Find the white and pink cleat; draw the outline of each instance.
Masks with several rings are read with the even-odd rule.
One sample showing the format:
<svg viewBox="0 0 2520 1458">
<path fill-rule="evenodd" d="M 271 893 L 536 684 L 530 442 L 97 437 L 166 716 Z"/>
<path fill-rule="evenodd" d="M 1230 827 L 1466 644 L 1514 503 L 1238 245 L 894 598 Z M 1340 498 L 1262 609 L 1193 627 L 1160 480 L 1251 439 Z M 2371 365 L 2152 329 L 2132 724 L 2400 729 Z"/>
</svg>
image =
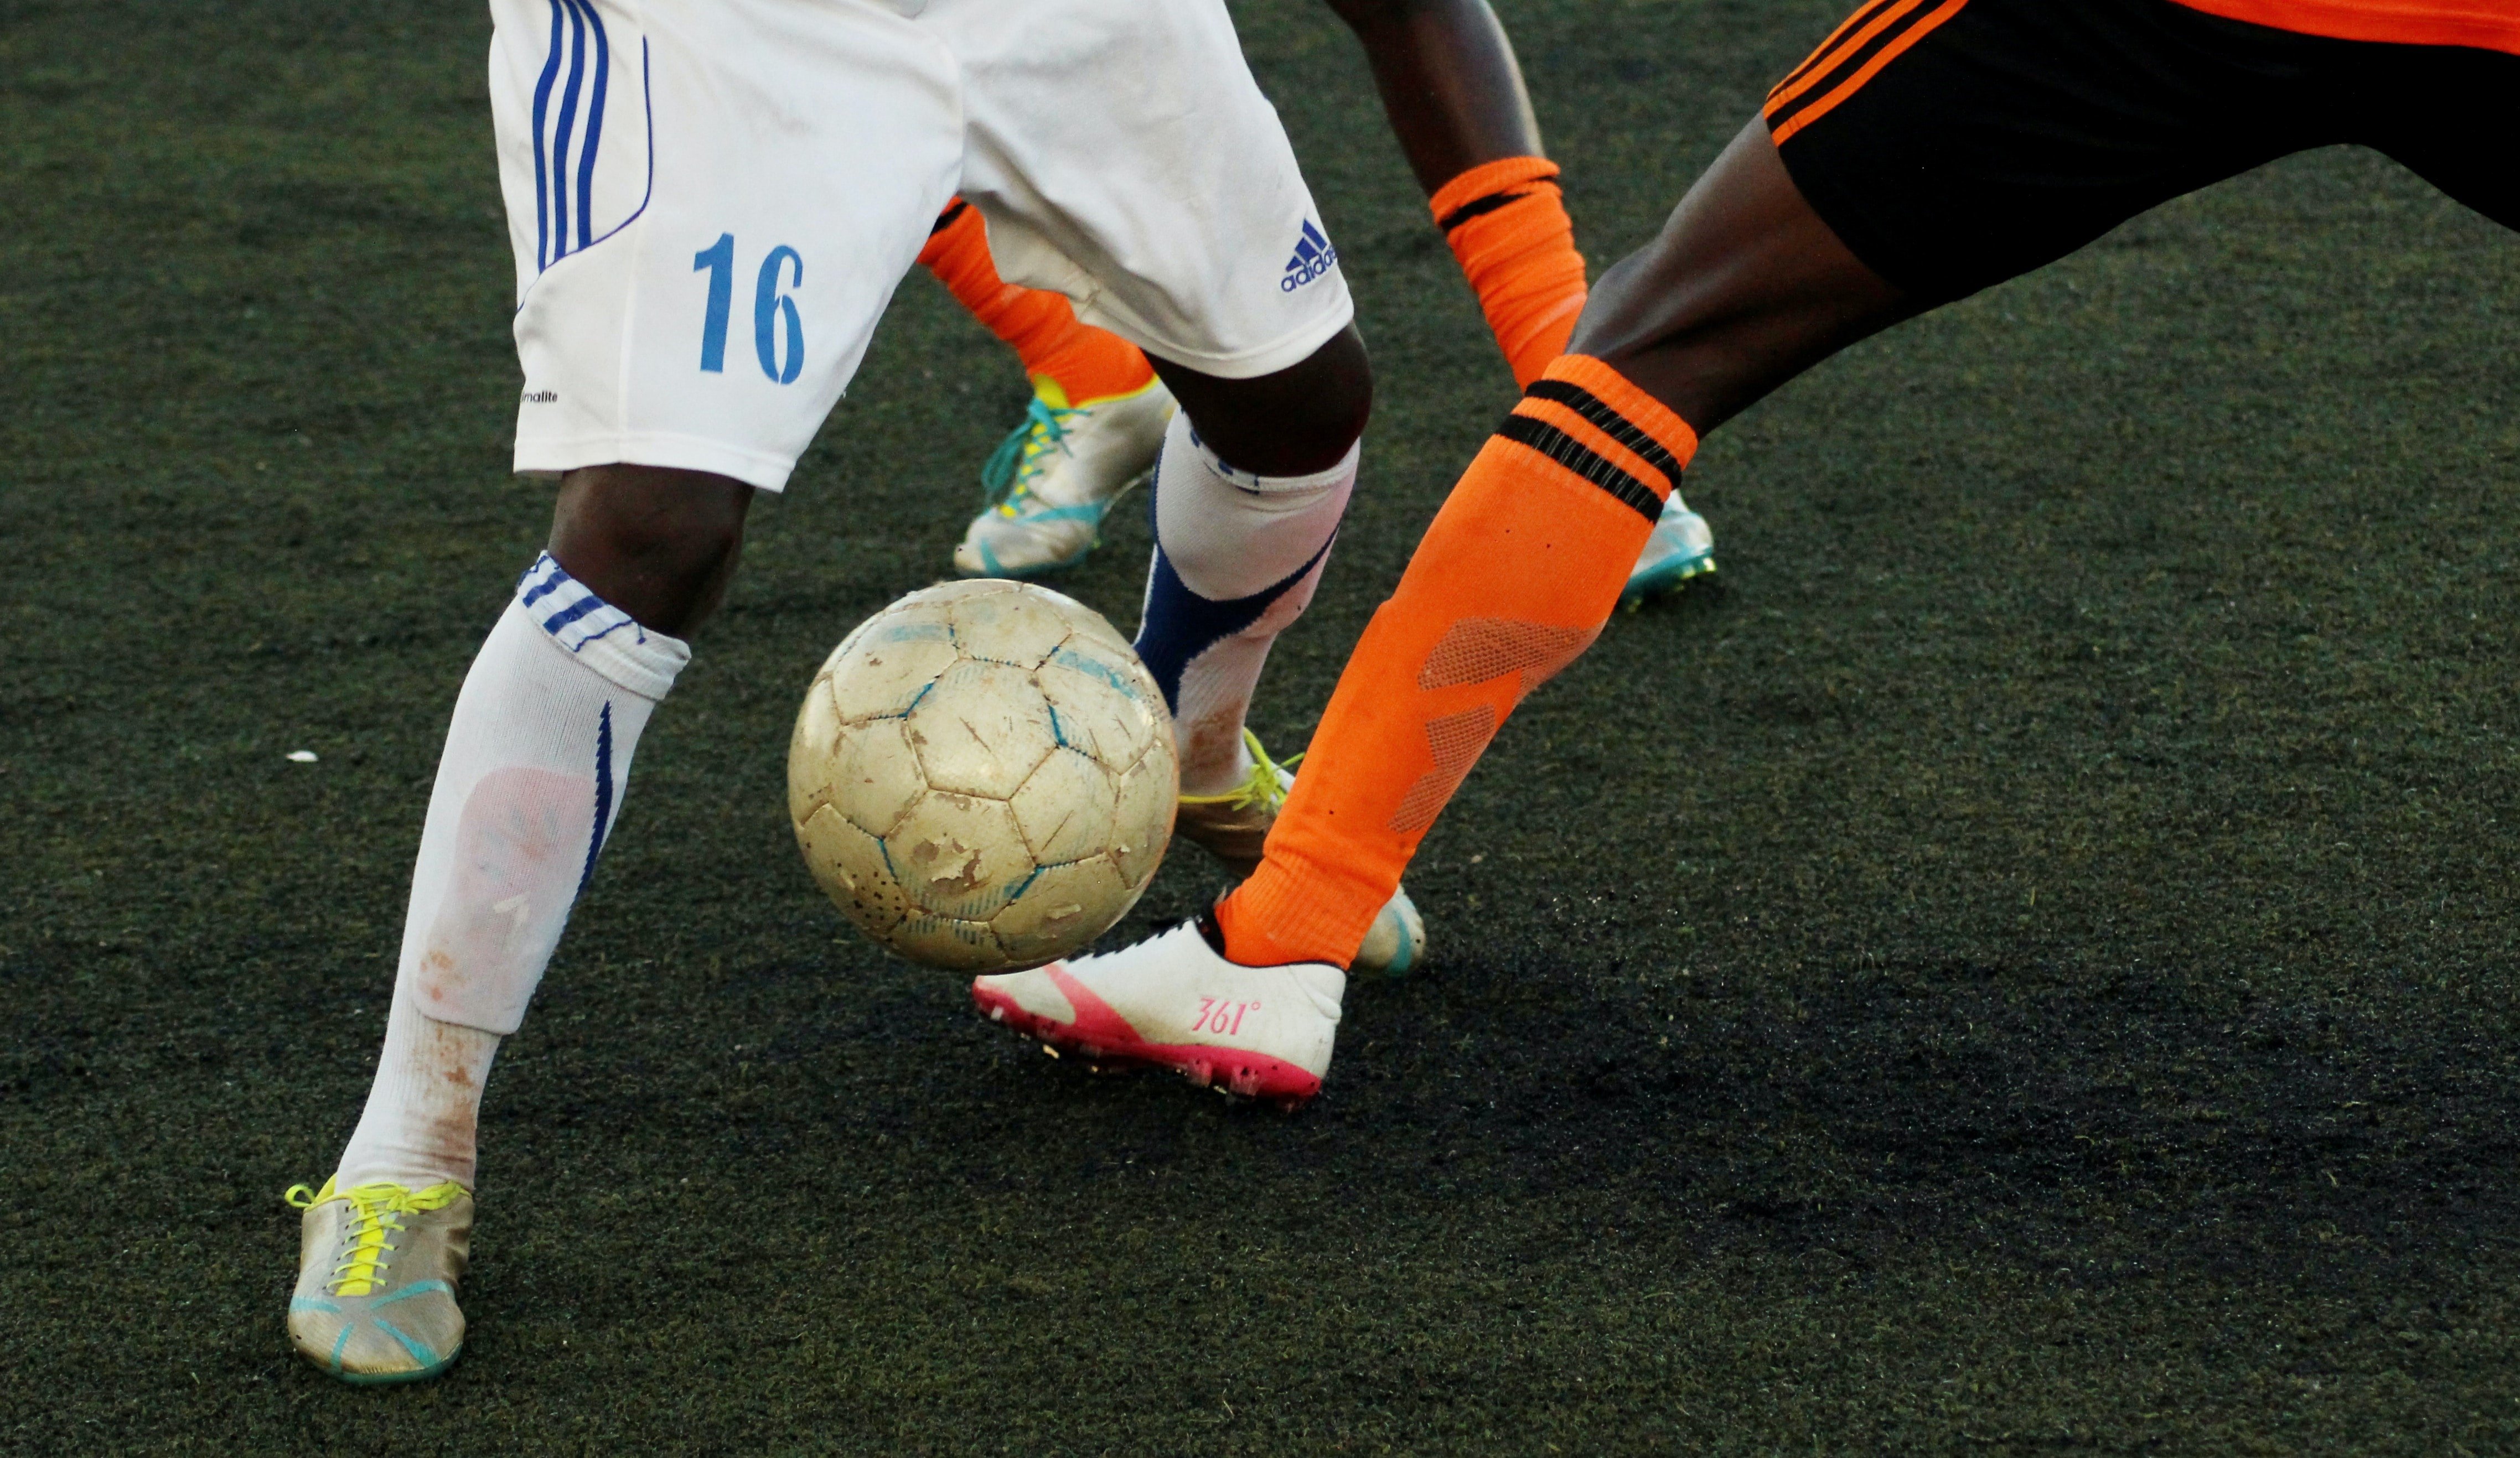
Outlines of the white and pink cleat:
<svg viewBox="0 0 2520 1458">
<path fill-rule="evenodd" d="M 991 1019 L 1102 1066 L 1154 1066 L 1180 1072 L 1192 1082 L 1293 1107 L 1317 1095 L 1329 1063 L 1346 981 L 1345 972 L 1326 962 L 1248 967 L 1228 960 L 1207 917 L 1119 950 L 973 980 L 974 1006 Z"/>
</svg>

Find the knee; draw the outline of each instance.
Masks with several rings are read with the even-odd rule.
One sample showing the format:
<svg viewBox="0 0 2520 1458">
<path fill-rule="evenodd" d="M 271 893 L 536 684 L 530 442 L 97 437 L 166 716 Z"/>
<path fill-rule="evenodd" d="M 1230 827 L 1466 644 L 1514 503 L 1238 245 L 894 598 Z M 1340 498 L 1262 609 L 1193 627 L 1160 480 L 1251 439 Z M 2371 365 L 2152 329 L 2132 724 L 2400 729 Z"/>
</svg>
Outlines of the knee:
<svg viewBox="0 0 2520 1458">
<path fill-rule="evenodd" d="M 1361 337 L 1350 324 L 1299 364 L 1267 376 L 1240 379 L 1223 379 L 1160 360 L 1152 361 L 1205 443 L 1234 466 L 1264 475 L 1303 475 L 1333 467 L 1360 439 L 1372 408 L 1372 374 Z"/>
<path fill-rule="evenodd" d="M 1771 386 L 1767 343 L 1743 309 L 1725 299 L 1709 299 L 1692 279 L 1675 276 L 1649 248 L 1621 261 L 1599 277 L 1573 332 L 1567 351 L 1599 360 L 1664 403 L 1701 433 L 1709 431 Z"/>
<path fill-rule="evenodd" d="M 1301 474 L 1324 470 L 1337 464 L 1362 437 L 1373 407 L 1373 377 L 1363 343 L 1351 326 L 1296 369 L 1307 374 L 1283 409 L 1274 411 L 1290 445 L 1290 460 L 1275 473 Z"/>
<path fill-rule="evenodd" d="M 1647 249 L 1629 255 L 1603 272 L 1595 282 L 1569 340 L 1568 351 L 1613 362 L 1651 347 L 1682 342 L 1698 320 L 1672 316 L 1670 290 L 1651 278 L 1654 262 Z"/>
<path fill-rule="evenodd" d="M 734 570 L 753 489 L 742 482 L 705 472 L 631 464 L 614 464 L 574 469 L 562 477 L 551 538 L 552 555 L 591 591 L 653 631 L 684 637 L 714 610 Z"/>
</svg>

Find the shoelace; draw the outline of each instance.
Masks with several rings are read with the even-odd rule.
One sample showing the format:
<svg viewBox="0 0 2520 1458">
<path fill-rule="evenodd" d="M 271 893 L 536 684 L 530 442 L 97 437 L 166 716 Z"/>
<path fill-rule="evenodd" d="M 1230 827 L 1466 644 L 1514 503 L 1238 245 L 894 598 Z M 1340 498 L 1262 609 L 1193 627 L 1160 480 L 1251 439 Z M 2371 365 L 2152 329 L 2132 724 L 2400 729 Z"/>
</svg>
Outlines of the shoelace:
<svg viewBox="0 0 2520 1458">
<path fill-rule="evenodd" d="M 1253 731 L 1246 727 L 1242 732 L 1243 742 L 1253 761 L 1252 767 L 1242 783 L 1231 790 L 1213 794 L 1179 796 L 1180 803 L 1192 805 L 1229 804 L 1239 810 L 1275 809 L 1283 802 L 1286 792 L 1280 771 L 1289 771 L 1305 756 L 1303 751 L 1282 761 L 1272 760 Z"/>
<path fill-rule="evenodd" d="M 983 505 L 1011 517 L 1018 514 L 1016 502 L 1029 494 L 1030 481 L 1048 466 L 1044 458 L 1054 451 L 1064 455 L 1068 420 L 1085 413 L 1081 408 L 1053 406 L 1037 395 L 1028 403 L 1025 417 L 995 449 L 982 466 Z"/>
<path fill-rule="evenodd" d="M 461 1186 L 449 1181 L 416 1192 L 404 1186 L 379 1182 L 338 1190 L 330 1178 L 319 1192 L 299 1183 L 284 1192 L 284 1202 L 302 1211 L 338 1197 L 351 1212 L 343 1233 L 344 1256 L 334 1267 L 325 1287 L 331 1294 L 354 1297 L 372 1295 L 382 1287 L 384 1270 L 391 1255 L 400 1248 L 387 1240 L 387 1234 L 404 1231 L 401 1215 L 442 1209 L 463 1193 Z"/>
</svg>

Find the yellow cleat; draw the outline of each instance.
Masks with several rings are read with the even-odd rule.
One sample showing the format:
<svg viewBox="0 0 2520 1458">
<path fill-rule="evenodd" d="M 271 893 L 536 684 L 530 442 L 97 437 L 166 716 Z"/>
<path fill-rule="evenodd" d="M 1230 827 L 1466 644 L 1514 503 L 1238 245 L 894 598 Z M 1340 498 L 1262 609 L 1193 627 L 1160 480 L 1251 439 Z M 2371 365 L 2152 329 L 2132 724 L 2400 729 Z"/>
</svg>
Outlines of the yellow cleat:
<svg viewBox="0 0 2520 1458">
<path fill-rule="evenodd" d="M 283 1198 L 302 1212 L 300 1272 L 290 1304 L 287 1327 L 294 1349 L 326 1373 L 354 1385 L 427 1380 L 447 1370 L 461 1349 L 466 1326 L 454 1293 L 468 1265 L 473 1204 L 471 1194 L 451 1181 L 415 1192 L 399 1184 L 370 1183 L 339 1190 L 337 1174 L 318 1191 L 293 1185 Z"/>
</svg>

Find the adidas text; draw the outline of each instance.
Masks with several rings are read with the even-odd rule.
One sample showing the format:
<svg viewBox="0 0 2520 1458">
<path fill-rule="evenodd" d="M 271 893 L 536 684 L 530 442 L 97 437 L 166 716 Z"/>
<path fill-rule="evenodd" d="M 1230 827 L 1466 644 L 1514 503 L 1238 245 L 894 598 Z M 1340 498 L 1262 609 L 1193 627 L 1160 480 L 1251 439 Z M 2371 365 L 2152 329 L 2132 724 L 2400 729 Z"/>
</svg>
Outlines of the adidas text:
<svg viewBox="0 0 2520 1458">
<path fill-rule="evenodd" d="M 1302 225 L 1299 242 L 1282 277 L 1281 289 L 1284 292 L 1291 292 L 1321 278 L 1337 265 L 1338 257 L 1336 249 L 1315 224 L 1308 219 Z"/>
</svg>

